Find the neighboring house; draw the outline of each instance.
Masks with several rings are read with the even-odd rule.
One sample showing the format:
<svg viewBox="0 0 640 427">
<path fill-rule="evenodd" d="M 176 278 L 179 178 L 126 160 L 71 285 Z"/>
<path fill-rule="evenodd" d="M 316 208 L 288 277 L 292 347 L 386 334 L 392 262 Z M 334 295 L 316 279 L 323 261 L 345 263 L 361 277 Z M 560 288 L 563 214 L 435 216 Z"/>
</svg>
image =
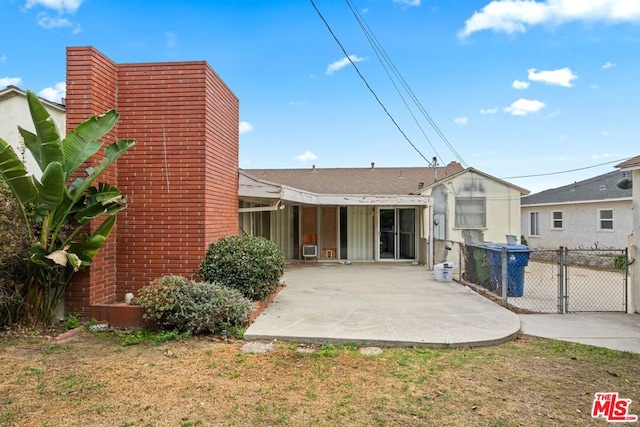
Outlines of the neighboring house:
<svg viewBox="0 0 640 427">
<path fill-rule="evenodd" d="M 18 129 L 18 125 L 31 132 L 35 131 L 28 104 L 25 91 L 15 86 L 8 86 L 0 92 L 0 137 L 10 144 L 16 153 L 22 158 L 26 165 L 29 172 L 38 178 L 42 175 L 37 163 L 29 151 L 25 149 L 23 141 Z M 40 98 L 42 103 L 56 124 L 61 135 L 65 135 L 65 106 L 42 98 Z"/>
<path fill-rule="evenodd" d="M 517 234 L 520 222 L 520 197 L 528 191 L 473 169 L 464 169 L 459 163 L 453 162 L 444 167 L 380 168 L 372 164 L 370 168 L 257 169 L 240 171 L 240 232 L 269 238 L 277 243 L 289 260 L 304 259 L 303 245 L 313 245 L 318 249 L 317 258 L 356 261 L 418 261 L 431 266 L 447 257 L 443 242 L 438 243 L 438 239 L 454 241 L 483 240 L 505 241 L 505 234 Z M 451 253 L 451 260 L 457 260 L 457 254 Z"/>
<path fill-rule="evenodd" d="M 546 190 L 523 198 L 521 202 L 522 217 L 521 233 L 526 239 L 528 246 L 535 248 L 557 248 L 561 246 L 572 248 L 627 248 L 627 239 L 632 230 L 632 191 L 618 188 L 616 183 L 630 172 L 614 171 L 558 188 Z"/>
</svg>

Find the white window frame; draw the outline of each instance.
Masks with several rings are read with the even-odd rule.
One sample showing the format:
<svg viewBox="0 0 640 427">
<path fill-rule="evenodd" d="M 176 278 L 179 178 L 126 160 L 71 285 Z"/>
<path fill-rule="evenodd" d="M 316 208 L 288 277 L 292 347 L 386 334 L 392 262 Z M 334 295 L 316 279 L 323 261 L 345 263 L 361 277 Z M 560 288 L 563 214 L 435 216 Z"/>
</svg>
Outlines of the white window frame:
<svg viewBox="0 0 640 427">
<path fill-rule="evenodd" d="M 610 209 L 598 209 L 598 213 L 597 230 L 600 231 L 607 231 L 609 232 L 614 231 L 614 213 L 613 209 L 608 208 Z M 603 212 L 610 212 L 612 217 L 608 218 L 603 218 L 602 216 Z M 610 227 L 603 227 L 603 223 L 610 223 Z"/>
<path fill-rule="evenodd" d="M 556 230 L 562 230 L 564 221 L 563 215 L 563 211 L 552 211 L 551 214 L 551 225 L 552 225 L 551 229 Z M 556 218 L 556 214 L 559 214 L 559 218 Z M 558 225 L 556 224 L 559 223 Z"/>
<path fill-rule="evenodd" d="M 540 235 L 540 223 L 539 225 L 540 212 L 536 211 L 531 211 L 533 212 L 529 212 L 529 236 L 527 237 L 539 237 Z"/>
<path fill-rule="evenodd" d="M 469 229 L 470 228 L 486 228 L 486 221 L 487 217 L 486 206 L 486 198 L 472 197 L 456 197 L 455 202 L 455 228 Z M 481 211 L 475 212 L 472 210 L 479 207 L 479 201 L 482 205 Z M 468 204 L 465 205 L 465 202 L 473 202 Z"/>
</svg>

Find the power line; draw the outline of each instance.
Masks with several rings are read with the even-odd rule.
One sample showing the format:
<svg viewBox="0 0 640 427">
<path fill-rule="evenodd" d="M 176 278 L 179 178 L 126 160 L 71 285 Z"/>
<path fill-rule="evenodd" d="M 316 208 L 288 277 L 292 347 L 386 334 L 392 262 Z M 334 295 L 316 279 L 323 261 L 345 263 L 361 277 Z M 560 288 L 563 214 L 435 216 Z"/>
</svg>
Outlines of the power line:
<svg viewBox="0 0 640 427">
<path fill-rule="evenodd" d="M 323 22 L 334 39 L 341 49 L 344 54 L 356 71 L 361 80 L 363 81 L 378 103 L 405 139 L 418 154 L 431 166 L 432 164 L 409 138 L 401 128 L 374 91 L 351 58 L 342 44 L 339 40 L 326 20 L 315 4 L 314 0 L 310 0 L 311 3 L 316 12 Z"/>
<path fill-rule="evenodd" d="M 392 70 L 395 75 L 420 111 L 424 117 L 439 137 L 443 141 L 464 167 L 468 167 L 466 163 L 452 145 L 426 110 L 413 91 L 373 33 L 361 14 L 357 11 L 350 0 L 345 0 L 361 29 L 367 38 L 375 53 L 396 90 L 415 121 L 415 117 L 399 91 L 393 79 L 389 74 L 386 67 L 383 62 L 381 55 Z M 440 157 L 429 139 L 418 122 L 416 123 L 425 138 L 440 158 L 441 162 L 445 163 L 441 157 Z"/>
<path fill-rule="evenodd" d="M 537 174 L 517 176 L 500 178 L 504 180 L 511 179 L 517 179 L 526 178 L 547 176 L 563 174 L 584 170 L 593 168 L 614 163 L 622 162 L 630 158 L 628 158 L 612 161 L 590 166 L 568 170 L 541 174 Z"/>
<path fill-rule="evenodd" d="M 381 65 L 409 113 L 425 138 L 441 162 L 444 163 L 442 158 L 439 154 L 417 119 L 398 87 L 396 83 L 390 74 L 381 55 L 386 57 L 386 53 L 382 47 L 379 44 L 375 36 L 369 29 L 365 21 L 361 17 L 359 13 L 354 10 L 351 3 L 347 0 L 346 2 L 353 14 L 373 49 Z M 392 63 L 391 67 L 395 68 Z M 387 64 L 389 61 L 387 58 Z"/>
</svg>

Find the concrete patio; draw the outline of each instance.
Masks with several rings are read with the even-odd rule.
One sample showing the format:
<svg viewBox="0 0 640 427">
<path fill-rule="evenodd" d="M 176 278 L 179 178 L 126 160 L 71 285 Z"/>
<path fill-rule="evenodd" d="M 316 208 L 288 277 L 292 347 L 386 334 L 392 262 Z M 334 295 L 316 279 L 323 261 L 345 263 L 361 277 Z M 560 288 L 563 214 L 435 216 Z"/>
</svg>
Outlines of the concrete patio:
<svg viewBox="0 0 640 427">
<path fill-rule="evenodd" d="M 416 346 L 439 347 L 481 346 L 501 343 L 515 338 L 520 330 L 520 321 L 518 316 L 456 282 L 438 282 L 431 271 L 422 266 L 405 263 L 355 263 L 348 265 L 337 263 L 312 263 L 287 265 L 284 276 L 286 287 L 248 329 L 244 336 L 244 340 L 278 340 L 319 344 L 331 344 L 350 343 L 369 346 Z"/>
</svg>

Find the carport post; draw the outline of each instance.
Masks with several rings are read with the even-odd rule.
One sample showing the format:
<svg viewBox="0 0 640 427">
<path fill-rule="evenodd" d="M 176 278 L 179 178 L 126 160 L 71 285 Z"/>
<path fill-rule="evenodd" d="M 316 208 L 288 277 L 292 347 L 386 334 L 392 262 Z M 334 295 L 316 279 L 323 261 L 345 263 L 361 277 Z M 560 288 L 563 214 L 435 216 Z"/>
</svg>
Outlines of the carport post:
<svg viewBox="0 0 640 427">
<path fill-rule="evenodd" d="M 502 276 L 501 278 L 502 288 L 502 298 L 503 304 L 506 308 L 508 305 L 508 271 L 507 250 L 506 246 L 502 246 L 501 251 Z"/>
</svg>

